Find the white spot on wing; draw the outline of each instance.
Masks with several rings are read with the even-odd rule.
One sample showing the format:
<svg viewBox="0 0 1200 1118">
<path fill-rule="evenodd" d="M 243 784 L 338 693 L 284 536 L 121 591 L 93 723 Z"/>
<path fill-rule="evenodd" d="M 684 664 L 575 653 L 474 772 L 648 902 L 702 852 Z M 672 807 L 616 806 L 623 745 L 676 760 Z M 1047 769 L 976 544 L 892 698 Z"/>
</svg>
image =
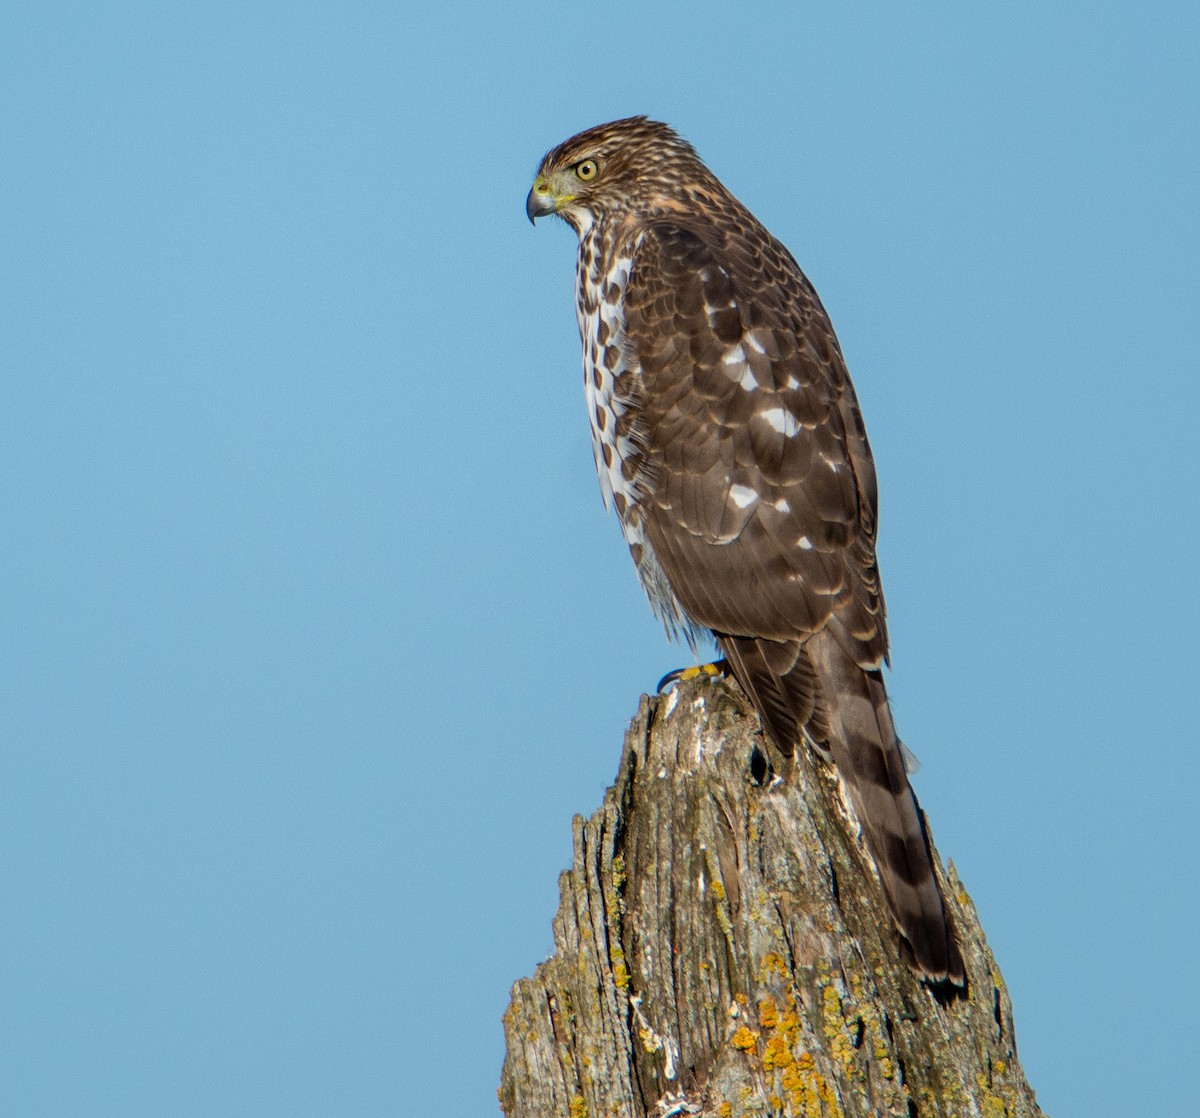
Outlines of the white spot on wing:
<svg viewBox="0 0 1200 1118">
<path fill-rule="evenodd" d="M 705 304 L 706 319 L 710 327 L 715 327 L 717 323 L 719 315 L 724 312 L 735 308 L 735 304 L 731 301 L 727 301 L 721 305 Z"/>
<path fill-rule="evenodd" d="M 741 344 L 736 344 L 725 352 L 721 361 L 728 371 L 731 378 L 736 376 L 740 387 L 747 391 L 751 391 L 759 387 L 759 383 L 749 362 L 745 351 Z"/>
<path fill-rule="evenodd" d="M 819 452 L 819 456 L 823 463 L 836 474 L 841 468 L 841 463 L 823 452 Z"/>
<path fill-rule="evenodd" d="M 767 421 L 776 431 L 787 437 L 793 437 L 800 428 L 794 416 L 782 408 L 777 407 L 766 410 L 761 413 L 763 419 Z"/>
<path fill-rule="evenodd" d="M 748 507 L 758 499 L 757 493 L 752 489 L 746 486 L 739 484 L 734 484 L 730 489 L 730 496 L 733 501 L 739 508 L 744 509 Z"/>
<path fill-rule="evenodd" d="M 801 535 L 797 541 L 797 545 L 802 549 L 807 550 L 811 550 L 813 547 L 811 540 L 805 535 Z"/>
</svg>

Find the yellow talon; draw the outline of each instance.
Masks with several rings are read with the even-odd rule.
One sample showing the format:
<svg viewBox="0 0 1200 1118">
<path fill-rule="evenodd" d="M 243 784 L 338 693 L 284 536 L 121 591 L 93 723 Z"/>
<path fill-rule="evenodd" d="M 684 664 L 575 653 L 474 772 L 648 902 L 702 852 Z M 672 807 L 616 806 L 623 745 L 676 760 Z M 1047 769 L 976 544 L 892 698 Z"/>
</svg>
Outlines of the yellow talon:
<svg viewBox="0 0 1200 1118">
<path fill-rule="evenodd" d="M 658 683 L 657 690 L 660 693 L 670 686 L 702 677 L 716 678 L 728 675 L 729 671 L 728 661 L 723 659 L 717 661 L 675 670 L 664 676 Z"/>
</svg>

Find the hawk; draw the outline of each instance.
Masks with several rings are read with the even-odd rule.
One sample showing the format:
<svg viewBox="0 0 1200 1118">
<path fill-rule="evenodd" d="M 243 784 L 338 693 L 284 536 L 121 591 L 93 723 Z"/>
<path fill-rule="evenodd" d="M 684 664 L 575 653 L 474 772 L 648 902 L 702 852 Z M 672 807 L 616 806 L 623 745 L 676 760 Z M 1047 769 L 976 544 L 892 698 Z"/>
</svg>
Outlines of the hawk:
<svg viewBox="0 0 1200 1118">
<path fill-rule="evenodd" d="M 917 966 L 932 981 L 963 982 L 963 964 L 891 713 L 882 672 L 889 656 L 885 609 L 876 559 L 877 493 L 874 465 L 860 410 L 834 330 L 816 292 L 786 248 L 720 183 L 689 144 L 664 124 L 636 117 L 597 126 L 568 139 L 545 155 L 526 201 L 529 219 L 556 213 L 578 233 L 577 311 L 595 461 L 605 504 L 615 508 L 647 596 L 672 636 L 712 634 L 774 743 L 788 757 L 805 741 L 836 763 L 859 818 L 898 929 L 910 946 Z"/>
</svg>

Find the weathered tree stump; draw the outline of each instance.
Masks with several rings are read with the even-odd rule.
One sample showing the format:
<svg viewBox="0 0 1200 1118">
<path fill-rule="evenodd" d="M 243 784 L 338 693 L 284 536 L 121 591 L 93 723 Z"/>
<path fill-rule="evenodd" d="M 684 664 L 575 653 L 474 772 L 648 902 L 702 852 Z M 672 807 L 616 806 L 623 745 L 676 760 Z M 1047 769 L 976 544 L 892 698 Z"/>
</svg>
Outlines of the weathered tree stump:
<svg viewBox="0 0 1200 1118">
<path fill-rule="evenodd" d="M 1042 1115 L 1017 1060 L 1010 1001 L 971 904 L 952 867 L 942 881 L 960 936 L 969 982 L 965 996 L 938 998 L 904 962 L 878 879 L 834 770 L 805 751 L 773 777 L 757 718 L 730 684 L 701 680 L 642 702 L 627 734 L 618 779 L 591 820 L 574 820 L 574 865 L 560 878 L 561 902 L 554 924 L 555 954 L 514 987 L 504 1022 L 507 1050 L 499 1096 L 507 1118 L 637 1118 L 688 1114 L 727 1118 L 755 1115 L 1035 1118 Z"/>
</svg>

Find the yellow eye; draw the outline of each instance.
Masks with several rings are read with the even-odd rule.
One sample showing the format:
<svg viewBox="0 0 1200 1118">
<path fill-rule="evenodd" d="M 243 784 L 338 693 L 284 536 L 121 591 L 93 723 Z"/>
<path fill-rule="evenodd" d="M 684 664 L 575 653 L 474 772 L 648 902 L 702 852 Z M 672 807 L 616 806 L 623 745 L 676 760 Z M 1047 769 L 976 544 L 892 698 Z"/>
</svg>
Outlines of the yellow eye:
<svg viewBox="0 0 1200 1118">
<path fill-rule="evenodd" d="M 576 165 L 575 172 L 578 178 L 585 182 L 590 182 L 597 176 L 599 169 L 597 163 L 591 159 L 587 159 Z"/>
</svg>

